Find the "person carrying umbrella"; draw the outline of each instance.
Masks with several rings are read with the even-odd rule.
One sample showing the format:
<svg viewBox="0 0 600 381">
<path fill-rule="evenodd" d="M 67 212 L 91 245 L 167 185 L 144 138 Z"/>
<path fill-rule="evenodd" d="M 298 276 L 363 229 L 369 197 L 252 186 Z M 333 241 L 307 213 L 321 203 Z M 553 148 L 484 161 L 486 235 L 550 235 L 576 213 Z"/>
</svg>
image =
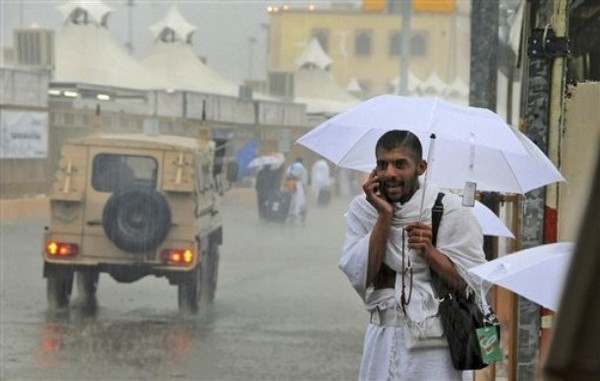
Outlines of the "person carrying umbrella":
<svg viewBox="0 0 600 381">
<path fill-rule="evenodd" d="M 428 184 L 426 189 L 419 177 L 427 171 L 427 163 L 422 157 L 422 146 L 418 137 L 409 131 L 391 130 L 381 136 L 375 145 L 376 165 L 363 186 L 364 193 L 351 200 L 346 216 L 346 231 L 339 266 L 363 301 L 370 317 L 366 331 L 359 375 L 359 380 L 462 380 L 462 371 L 454 370 L 438 312 L 439 303 L 431 284 L 431 271 L 435 271 L 450 287 L 465 293 L 474 292 L 479 298 L 484 287 L 477 278 L 469 273 L 468 269 L 485 262 L 482 231 L 471 209 L 463 207 L 458 196 L 449 193 L 443 198 L 444 210 L 437 236 L 437 246 L 432 245 L 431 209 L 440 190 L 432 184 Z"/>
<path fill-rule="evenodd" d="M 307 205 L 306 201 L 305 188 L 308 184 L 308 173 L 303 163 L 303 159 L 301 157 L 297 157 L 295 161 L 286 169 L 286 181 L 285 188 L 291 195 L 291 199 L 289 213 L 289 221 L 294 222 L 297 218 L 301 218 L 301 221 L 304 225 L 307 212 Z"/>
</svg>

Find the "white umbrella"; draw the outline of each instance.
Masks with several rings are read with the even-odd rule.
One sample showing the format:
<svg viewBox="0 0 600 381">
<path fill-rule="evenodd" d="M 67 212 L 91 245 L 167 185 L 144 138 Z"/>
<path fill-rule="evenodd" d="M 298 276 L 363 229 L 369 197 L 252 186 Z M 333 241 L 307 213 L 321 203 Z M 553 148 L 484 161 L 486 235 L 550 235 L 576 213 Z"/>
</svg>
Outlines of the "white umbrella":
<svg viewBox="0 0 600 381">
<path fill-rule="evenodd" d="M 283 164 L 284 160 L 283 158 L 277 155 L 263 155 L 253 159 L 249 162 L 247 167 L 251 169 L 258 168 L 262 168 L 263 166 L 270 165 L 277 167 Z"/>
<path fill-rule="evenodd" d="M 473 211 L 476 218 L 478 222 L 482 229 L 483 235 L 514 238 L 513 234 L 510 230 L 496 214 L 490 209 L 479 201 L 475 201 Z"/>
<path fill-rule="evenodd" d="M 517 193 L 525 193 L 533 189 L 565 179 L 547 157 L 524 135 L 487 109 L 456 105 L 436 98 L 414 98 L 386 95 L 373 98 L 354 107 L 321 124 L 298 139 L 297 143 L 310 149 L 341 167 L 367 172 L 375 167 L 375 145 L 381 134 L 391 129 L 407 129 L 418 135 L 424 147 L 424 154 L 429 160 L 428 179 L 442 187 L 453 189 L 462 189 L 467 181 L 477 183 L 478 190 Z M 429 155 L 430 133 L 436 133 L 435 152 Z"/>
<path fill-rule="evenodd" d="M 555 311 L 557 310 L 562 292 L 563 286 L 571 259 L 574 246 L 572 242 L 560 242 L 551 244 L 545 244 L 506 255 L 470 269 L 471 273 L 481 278 L 518 294 L 540 305 Z"/>
<path fill-rule="evenodd" d="M 381 95 L 363 102 L 326 121 L 303 136 L 299 141 L 311 142 L 318 145 L 312 135 L 327 139 L 322 142 L 322 146 L 337 145 L 342 156 L 349 151 L 356 141 L 370 129 L 386 131 L 392 129 L 405 129 L 413 131 L 422 137 L 427 137 L 434 132 L 438 138 L 464 142 L 469 142 L 473 139 L 476 145 L 505 149 L 509 151 L 523 154 L 525 151 L 518 139 L 499 116 L 488 109 L 458 105 L 438 98 L 426 97 L 406 97 L 394 95 Z M 323 134 L 321 130 L 328 131 L 333 134 Z M 339 157 L 331 161 L 337 162 Z"/>
</svg>

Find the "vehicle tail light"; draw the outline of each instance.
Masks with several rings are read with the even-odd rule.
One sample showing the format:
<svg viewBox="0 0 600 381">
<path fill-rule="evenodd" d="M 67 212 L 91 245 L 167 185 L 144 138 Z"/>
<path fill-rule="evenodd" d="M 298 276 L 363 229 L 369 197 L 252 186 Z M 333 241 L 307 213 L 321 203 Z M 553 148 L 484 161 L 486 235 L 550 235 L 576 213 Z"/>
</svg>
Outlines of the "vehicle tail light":
<svg viewBox="0 0 600 381">
<path fill-rule="evenodd" d="M 185 249 L 166 249 L 161 252 L 161 257 L 162 261 L 172 264 L 181 265 L 188 265 L 192 263 L 194 259 L 194 250 L 187 248 Z"/>
<path fill-rule="evenodd" d="M 79 253 L 79 245 L 72 243 L 53 241 L 49 241 L 46 245 L 46 253 L 53 257 L 65 257 L 74 256 Z"/>
</svg>

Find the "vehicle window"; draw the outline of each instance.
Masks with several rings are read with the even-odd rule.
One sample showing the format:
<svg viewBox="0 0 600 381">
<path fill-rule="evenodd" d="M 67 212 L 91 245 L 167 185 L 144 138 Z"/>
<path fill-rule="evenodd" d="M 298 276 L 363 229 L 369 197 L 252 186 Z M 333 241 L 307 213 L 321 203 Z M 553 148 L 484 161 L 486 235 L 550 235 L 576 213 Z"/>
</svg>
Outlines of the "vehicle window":
<svg viewBox="0 0 600 381">
<path fill-rule="evenodd" d="M 92 186 L 96 191 L 105 192 L 113 192 L 127 188 L 136 186 L 147 187 L 152 189 L 156 188 L 157 178 L 157 163 L 155 159 L 151 157 L 129 155 L 111 154 L 98 154 L 93 158 L 92 182 Z"/>
</svg>

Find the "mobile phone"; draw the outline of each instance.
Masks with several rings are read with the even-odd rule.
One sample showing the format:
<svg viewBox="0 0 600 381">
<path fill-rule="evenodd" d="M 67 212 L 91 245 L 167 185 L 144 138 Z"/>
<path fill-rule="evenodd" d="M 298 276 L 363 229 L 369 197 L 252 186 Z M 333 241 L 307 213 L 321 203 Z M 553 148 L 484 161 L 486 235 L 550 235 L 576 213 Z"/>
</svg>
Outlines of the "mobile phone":
<svg viewBox="0 0 600 381">
<path fill-rule="evenodd" d="M 380 182 L 378 181 L 376 186 L 374 188 L 374 192 L 376 195 L 380 195 Z M 376 169 L 373 169 L 372 173 L 371 174 L 372 177 L 376 176 Z"/>
</svg>

